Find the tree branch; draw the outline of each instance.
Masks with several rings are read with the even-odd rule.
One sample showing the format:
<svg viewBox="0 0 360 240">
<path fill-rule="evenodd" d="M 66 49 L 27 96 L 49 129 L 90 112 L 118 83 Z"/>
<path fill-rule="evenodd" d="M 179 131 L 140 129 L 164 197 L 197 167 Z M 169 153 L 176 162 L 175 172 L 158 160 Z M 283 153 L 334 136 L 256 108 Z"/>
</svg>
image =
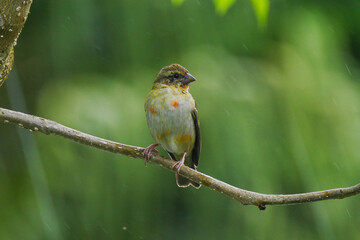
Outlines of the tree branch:
<svg viewBox="0 0 360 240">
<path fill-rule="evenodd" d="M 340 199 L 352 196 L 360 193 L 360 183 L 351 187 L 333 189 L 321 191 L 297 194 L 280 195 L 272 194 L 263 194 L 245 190 L 235 187 L 226 183 L 184 166 L 180 172 L 181 175 L 221 193 L 226 195 L 236 200 L 245 205 L 253 205 L 258 206 L 260 210 L 264 210 L 266 205 L 273 205 L 296 204 L 319 201 L 333 199 Z M 88 146 L 138 159 L 144 160 L 143 153 L 144 148 L 122 144 L 93 136 L 65 126 L 50 120 L 35 116 L 2 108 L 0 108 L 0 120 L 5 123 L 9 122 L 32 131 L 38 131 L 48 135 L 52 134 L 60 136 Z M 160 165 L 165 168 L 172 170 L 173 161 L 158 155 L 153 155 L 150 162 Z"/>
<path fill-rule="evenodd" d="M 32 0 L 1 0 L 0 3 L 0 88 L 3 83 L 7 77 L 11 70 L 13 64 L 14 58 L 14 47 L 27 18 L 30 11 L 30 7 L 32 3 Z"/>
</svg>

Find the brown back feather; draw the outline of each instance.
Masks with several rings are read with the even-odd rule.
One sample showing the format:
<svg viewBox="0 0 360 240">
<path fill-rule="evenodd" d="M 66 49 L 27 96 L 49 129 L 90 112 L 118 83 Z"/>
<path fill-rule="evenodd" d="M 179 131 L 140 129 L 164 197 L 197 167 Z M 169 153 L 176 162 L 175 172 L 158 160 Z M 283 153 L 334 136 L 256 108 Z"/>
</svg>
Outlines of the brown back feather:
<svg viewBox="0 0 360 240">
<path fill-rule="evenodd" d="M 198 166 L 200 154 L 201 146 L 201 137 L 199 123 L 197 111 L 195 108 L 192 113 L 193 123 L 194 121 L 195 136 L 195 140 L 194 147 L 191 154 L 192 156 L 192 163 L 193 161 L 194 166 Z"/>
</svg>

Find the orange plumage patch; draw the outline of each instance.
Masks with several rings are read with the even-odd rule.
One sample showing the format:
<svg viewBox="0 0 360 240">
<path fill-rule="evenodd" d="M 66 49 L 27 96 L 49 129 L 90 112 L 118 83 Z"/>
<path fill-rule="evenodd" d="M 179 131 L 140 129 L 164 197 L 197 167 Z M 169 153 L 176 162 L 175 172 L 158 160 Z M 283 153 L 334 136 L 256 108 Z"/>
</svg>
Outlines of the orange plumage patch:
<svg viewBox="0 0 360 240">
<path fill-rule="evenodd" d="M 179 103 L 177 101 L 173 101 L 172 104 L 173 107 L 178 107 Z"/>
<path fill-rule="evenodd" d="M 184 90 L 188 90 L 189 89 L 189 85 L 183 85 L 180 87 Z"/>
<path fill-rule="evenodd" d="M 152 114 L 156 114 L 156 111 L 154 107 L 150 106 L 150 111 Z"/>
<path fill-rule="evenodd" d="M 180 137 L 178 141 L 179 141 L 180 145 L 181 144 L 183 143 L 191 140 L 191 135 L 184 135 Z"/>
</svg>

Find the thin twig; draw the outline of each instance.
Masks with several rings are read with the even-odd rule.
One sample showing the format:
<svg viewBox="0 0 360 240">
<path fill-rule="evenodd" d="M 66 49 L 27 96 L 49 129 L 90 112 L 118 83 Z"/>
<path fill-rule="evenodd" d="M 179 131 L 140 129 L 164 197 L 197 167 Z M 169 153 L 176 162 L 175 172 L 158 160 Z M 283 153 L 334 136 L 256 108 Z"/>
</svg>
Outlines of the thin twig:
<svg viewBox="0 0 360 240">
<path fill-rule="evenodd" d="M 227 195 L 245 205 L 253 205 L 258 206 L 260 210 L 264 210 L 266 205 L 274 205 L 295 204 L 319 201 L 333 199 L 340 199 L 352 196 L 360 193 L 360 183 L 351 187 L 333 189 L 321 191 L 297 194 L 280 195 L 274 194 L 263 194 L 245 190 L 238 188 L 187 167 L 183 166 L 180 172 L 181 175 L 201 184 L 221 193 Z M 130 157 L 144 160 L 143 153 L 144 148 L 122 144 L 97 137 L 79 131 L 62 125 L 53 121 L 31 115 L 2 108 L 0 108 L 0 120 L 5 123 L 9 122 L 32 131 L 38 131 L 47 134 L 54 134 L 72 140 L 76 142 L 103 150 L 124 155 Z M 165 168 L 172 170 L 173 161 L 158 155 L 153 155 L 150 162 L 160 165 Z"/>
</svg>

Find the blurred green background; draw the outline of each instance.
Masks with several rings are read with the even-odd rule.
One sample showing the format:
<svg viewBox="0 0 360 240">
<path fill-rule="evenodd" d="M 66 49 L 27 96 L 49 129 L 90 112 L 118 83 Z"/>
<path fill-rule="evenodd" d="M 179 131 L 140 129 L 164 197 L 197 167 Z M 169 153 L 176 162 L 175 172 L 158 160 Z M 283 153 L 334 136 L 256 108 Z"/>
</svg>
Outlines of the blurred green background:
<svg viewBox="0 0 360 240">
<path fill-rule="evenodd" d="M 360 1 L 271 1 L 267 22 L 257 17 L 250 1 L 238 0 L 225 12 L 215 8 L 213 1 L 199 0 L 176 1 L 164 0 L 51 1 L 35 0 L 31 8 L 31 13 L 18 41 L 15 53 L 15 68 L 0 91 L 0 106 L 41 116 L 94 135 L 123 143 L 145 147 L 153 142 L 147 128 L 143 106 L 145 98 L 158 72 L 163 66 L 173 63 L 181 63 L 199 80 L 190 87 L 199 109 L 203 142 L 199 170 L 238 187 L 264 193 L 295 193 L 349 186 L 359 182 L 360 152 Z M 107 153 L 71 142 L 62 138 L 29 132 L 10 124 L 0 124 L 0 239 L 259 239 L 356 239 L 360 234 L 360 218 L 359 197 L 290 206 L 272 206 L 261 212 L 254 206 L 245 206 L 204 186 L 200 190 L 177 188 L 173 173 L 151 164 L 145 167 L 142 161 Z"/>
</svg>

